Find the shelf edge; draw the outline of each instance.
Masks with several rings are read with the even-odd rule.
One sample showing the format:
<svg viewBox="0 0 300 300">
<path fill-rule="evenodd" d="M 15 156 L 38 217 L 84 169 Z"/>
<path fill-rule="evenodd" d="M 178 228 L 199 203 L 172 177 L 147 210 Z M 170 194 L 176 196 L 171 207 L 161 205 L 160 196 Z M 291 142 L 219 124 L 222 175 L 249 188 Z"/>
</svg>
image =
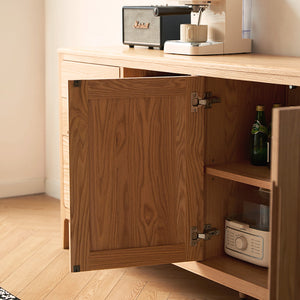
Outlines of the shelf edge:
<svg viewBox="0 0 300 300">
<path fill-rule="evenodd" d="M 269 289 L 259 285 L 257 285 L 251 282 L 246 281 L 235 276 L 214 268 L 209 266 L 204 263 L 199 262 L 195 261 L 190 262 L 176 263 L 173 264 L 186 270 L 194 273 L 232 289 L 252 297 L 259 299 L 268 299 Z"/>
<path fill-rule="evenodd" d="M 221 170 L 211 167 L 206 167 L 206 174 L 234 181 L 250 185 L 267 189 L 271 190 L 271 182 L 263 179 L 258 179 L 251 177 L 246 176 L 227 171 Z"/>
</svg>

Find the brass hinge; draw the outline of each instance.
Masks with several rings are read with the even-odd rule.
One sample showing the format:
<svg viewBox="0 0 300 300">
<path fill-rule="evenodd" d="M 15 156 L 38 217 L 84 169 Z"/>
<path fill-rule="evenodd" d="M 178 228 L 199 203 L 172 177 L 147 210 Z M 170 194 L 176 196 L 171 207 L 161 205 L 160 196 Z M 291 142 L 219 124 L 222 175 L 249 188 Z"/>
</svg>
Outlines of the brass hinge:
<svg viewBox="0 0 300 300">
<path fill-rule="evenodd" d="M 220 231 L 217 229 L 210 226 L 212 225 L 208 224 L 205 224 L 204 228 L 203 233 L 199 233 L 197 229 L 197 227 L 193 226 L 191 229 L 191 245 L 193 246 L 197 245 L 198 240 L 202 239 L 205 240 L 210 240 L 212 237 L 220 234 Z"/>
<path fill-rule="evenodd" d="M 196 92 L 192 92 L 191 97 L 191 112 L 196 112 L 198 111 L 198 107 L 202 106 L 203 107 L 204 105 L 204 108 L 211 108 L 212 106 L 212 104 L 219 103 L 221 102 L 220 98 L 212 96 L 212 93 L 210 92 L 205 92 L 202 98 L 199 98 L 198 93 Z"/>
</svg>

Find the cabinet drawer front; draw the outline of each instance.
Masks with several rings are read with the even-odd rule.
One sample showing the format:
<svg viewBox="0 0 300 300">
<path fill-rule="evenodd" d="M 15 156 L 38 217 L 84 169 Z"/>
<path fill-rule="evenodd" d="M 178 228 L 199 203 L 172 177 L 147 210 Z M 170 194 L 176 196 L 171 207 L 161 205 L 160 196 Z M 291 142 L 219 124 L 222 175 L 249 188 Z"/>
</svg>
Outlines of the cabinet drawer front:
<svg viewBox="0 0 300 300">
<path fill-rule="evenodd" d="M 120 70 L 119 72 L 119 67 L 100 65 L 95 64 L 79 63 L 67 61 L 63 61 L 61 65 L 61 97 L 67 98 L 68 94 L 68 80 L 91 79 L 112 79 L 119 78 Z"/>
<path fill-rule="evenodd" d="M 63 196 L 64 201 L 64 205 L 66 208 L 70 208 L 70 181 L 69 162 L 69 138 L 68 136 L 64 136 L 62 137 L 63 163 L 63 190 L 64 198 Z"/>
</svg>

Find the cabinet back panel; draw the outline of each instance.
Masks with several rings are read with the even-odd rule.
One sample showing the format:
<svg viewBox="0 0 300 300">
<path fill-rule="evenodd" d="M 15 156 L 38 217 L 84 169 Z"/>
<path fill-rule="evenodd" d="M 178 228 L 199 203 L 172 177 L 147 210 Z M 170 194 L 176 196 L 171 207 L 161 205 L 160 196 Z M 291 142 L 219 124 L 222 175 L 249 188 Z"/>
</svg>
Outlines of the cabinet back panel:
<svg viewBox="0 0 300 300">
<path fill-rule="evenodd" d="M 205 214 L 206 222 L 219 229 L 220 231 L 220 235 L 214 237 L 210 240 L 206 241 L 205 250 L 205 259 L 216 256 L 223 255 L 224 253 L 225 218 L 229 216 L 236 216 L 242 213 L 242 199 L 238 195 L 241 191 L 242 185 L 238 183 L 208 175 L 205 180 L 206 186 L 206 199 Z"/>
<path fill-rule="evenodd" d="M 297 88 L 289 89 L 287 95 L 288 93 L 288 98 L 287 105 L 290 106 L 299 106 L 300 104 L 300 87 L 295 87 Z"/>
<path fill-rule="evenodd" d="M 231 80 L 227 80 L 215 78 L 206 78 L 206 91 L 211 91 L 214 96 L 220 97 L 222 103 L 214 104 L 211 109 L 207 109 L 207 125 L 206 164 L 212 164 L 248 160 L 249 154 L 249 143 L 251 126 L 255 119 L 256 113 L 256 105 L 265 105 L 266 119 L 268 125 L 270 121 L 271 110 L 273 103 L 280 103 L 285 106 L 286 100 L 286 86 L 250 82 Z"/>
</svg>

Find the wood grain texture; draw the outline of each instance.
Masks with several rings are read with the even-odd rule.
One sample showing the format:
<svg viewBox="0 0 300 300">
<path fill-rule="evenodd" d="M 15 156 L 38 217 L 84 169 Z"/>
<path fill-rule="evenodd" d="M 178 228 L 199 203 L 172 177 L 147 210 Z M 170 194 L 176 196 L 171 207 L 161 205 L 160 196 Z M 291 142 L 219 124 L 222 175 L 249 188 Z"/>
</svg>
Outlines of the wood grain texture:
<svg viewBox="0 0 300 300">
<path fill-rule="evenodd" d="M 272 83 L 277 84 L 296 85 L 300 86 L 300 58 L 294 57 L 271 56 L 256 54 L 248 54 L 209 56 L 191 56 L 166 54 L 162 51 L 154 51 L 143 48 L 137 47 L 133 49 L 124 46 L 122 47 L 109 47 L 98 50 L 83 50 L 61 49 L 58 51 L 64 55 L 64 59 L 72 61 L 84 61 L 88 63 L 97 63 L 132 68 L 195 75 L 249 81 Z"/>
<path fill-rule="evenodd" d="M 68 148 L 68 143 L 65 137 L 69 135 L 69 121 L 68 98 L 68 80 L 83 79 L 117 78 L 120 76 L 120 71 L 119 67 L 94 64 L 89 64 L 78 62 L 70 62 L 64 60 L 63 55 L 59 55 L 59 90 L 60 100 L 59 104 L 60 116 L 60 148 L 61 178 L 61 221 L 61 225 L 63 236 L 63 247 L 67 249 L 69 244 L 68 237 L 68 230 L 66 230 L 66 224 L 70 218 L 69 199 L 69 190 L 68 167 L 65 165 L 68 164 L 68 159 L 66 156 L 66 152 Z"/>
<path fill-rule="evenodd" d="M 237 179 L 247 184 L 257 184 L 256 180 L 253 181 L 253 176 L 258 177 L 266 177 L 267 172 L 266 168 L 262 168 L 262 172 L 256 172 L 257 168 L 251 169 L 250 174 L 246 174 L 246 177 L 242 176 L 246 170 L 241 170 L 236 163 L 240 161 L 248 161 L 249 154 L 250 130 L 255 117 L 255 106 L 262 103 L 265 107 L 267 121 L 269 123 L 272 104 L 277 102 L 284 104 L 286 101 L 286 87 L 282 86 L 241 81 L 237 81 L 214 78 L 206 78 L 205 90 L 220 98 L 221 102 L 214 105 L 206 111 L 206 125 L 205 162 L 207 166 L 213 165 L 223 165 L 226 167 L 232 165 L 235 172 L 238 170 L 238 174 L 232 174 L 228 173 L 223 170 L 213 170 L 212 175 L 230 175 L 231 179 Z M 205 259 L 217 255 L 221 255 L 224 251 L 224 228 L 225 218 L 241 212 L 243 196 L 237 196 L 242 184 L 219 179 L 212 176 L 206 176 L 206 183 L 205 222 L 221 230 L 221 234 L 206 242 L 205 251 Z M 266 184 L 266 187 L 270 188 L 270 184 Z"/>
<path fill-rule="evenodd" d="M 279 207 L 279 191 L 277 186 L 276 186 L 274 181 L 272 181 L 272 186 L 270 200 L 270 230 L 271 234 L 270 241 L 270 261 L 269 274 L 268 283 L 270 288 L 269 292 L 269 296 L 268 300 L 276 299 L 277 289 L 276 290 L 277 283 L 278 259 L 277 261 L 278 251 L 278 233 L 279 227 L 278 229 Z M 273 167 L 273 173 L 275 168 Z M 274 127 L 273 133 L 275 129 Z M 274 162 L 273 165 L 274 166 Z"/>
<path fill-rule="evenodd" d="M 263 188 L 267 189 L 271 189 L 270 174 L 270 168 L 262 166 L 256 167 L 258 166 L 251 165 L 249 161 L 243 161 L 241 162 L 237 162 L 217 165 L 207 166 L 206 169 L 206 173 L 210 175 L 238 182 Z"/>
<path fill-rule="evenodd" d="M 85 269 L 88 252 L 87 247 L 90 243 L 90 236 L 88 230 L 90 214 L 89 201 L 90 194 L 89 177 L 89 167 L 88 144 L 89 140 L 88 135 L 88 108 L 86 84 L 86 81 L 81 81 L 81 86 L 75 87 L 73 86 L 73 82 L 69 81 L 69 107 L 70 129 L 70 135 L 69 139 L 70 145 L 70 199 L 72 199 L 70 205 L 70 235 L 71 243 L 70 248 L 74 250 L 71 251 L 71 270 L 75 266 L 80 265 L 83 270 Z"/>
<path fill-rule="evenodd" d="M 183 110 L 180 100 L 173 97 L 166 98 L 154 97 L 143 99 L 125 99 L 125 93 L 122 99 L 104 99 L 100 101 L 90 101 L 89 109 L 92 113 L 89 119 L 89 139 L 90 151 L 91 187 L 91 217 L 97 224 L 91 227 L 91 236 L 96 237 L 92 241 L 92 250 L 140 247 L 179 244 L 183 243 L 183 219 L 177 220 L 176 216 L 185 215 L 182 211 L 182 195 L 178 194 L 176 187 L 181 186 L 180 164 L 184 158 L 182 150 L 185 141 L 180 135 L 184 130 L 184 118 L 173 118 L 177 112 Z M 179 147 L 180 154 L 175 155 Z"/>
<path fill-rule="evenodd" d="M 300 291 L 299 271 L 300 267 L 300 236 L 299 232 L 300 222 L 299 218 L 300 210 L 300 187 L 299 183 L 300 173 L 300 106 L 296 107 L 285 108 L 273 110 L 273 129 L 272 136 L 273 140 L 272 157 L 272 162 L 276 163 L 272 169 L 271 178 L 274 183 L 276 188 L 273 197 L 274 202 L 273 207 L 277 208 L 278 212 L 272 210 L 272 217 L 277 217 L 277 221 L 272 221 L 272 225 L 278 226 L 272 232 L 272 245 L 276 244 L 276 263 L 272 265 L 270 282 L 272 282 L 271 299 L 298 299 Z"/>
<path fill-rule="evenodd" d="M 148 70 L 141 69 L 125 68 L 120 68 L 120 77 L 123 78 L 142 77 L 159 77 L 174 76 L 174 73 L 163 72 Z"/>
<path fill-rule="evenodd" d="M 207 78 L 206 83 L 205 90 L 213 93 L 211 94 L 221 99 L 221 103 L 214 104 L 211 109 L 207 110 L 207 128 L 206 159 L 206 165 L 220 164 L 232 162 L 245 161 L 249 160 L 250 131 L 256 115 L 256 105 L 264 105 L 267 125 L 271 119 L 271 110 L 273 103 L 280 103 L 285 106 L 286 100 L 286 91 L 287 87 L 283 86 L 241 81 L 226 80 L 215 78 Z"/>
<path fill-rule="evenodd" d="M 102 65 L 96 64 L 90 64 L 78 62 L 72 62 L 63 60 L 61 64 L 61 97 L 68 98 L 68 80 L 77 80 L 90 79 L 119 78 L 120 74 L 119 67 Z"/>
<path fill-rule="evenodd" d="M 200 298 L 214 300 L 220 299 L 227 300 L 238 300 L 238 294 L 234 291 L 225 287 L 177 267 L 173 265 L 163 265 L 151 267 L 126 268 L 69 274 L 69 251 L 62 249 L 61 245 L 60 226 L 59 222 L 60 216 L 60 201 L 44 195 L 33 195 L 35 196 L 20 197 L 5 199 L 0 199 L 0 236 L 1 242 L 0 253 L 1 267 L 6 267 L 5 258 L 13 262 L 0 285 L 22 300 L 30 300 L 53 299 L 74 300 L 130 299 L 135 295 L 135 299 L 143 300 L 145 299 L 164 300 L 163 295 L 169 295 L 171 299 L 179 299 L 194 300 Z M 25 258 L 22 254 L 31 249 L 30 255 Z M 39 241 L 42 239 L 46 242 L 41 245 L 34 240 Z M 140 281 L 146 283 L 143 287 L 139 285 Z M 21 248 L 29 244 L 29 249 Z M 16 247 L 22 252 L 15 251 Z"/>
<path fill-rule="evenodd" d="M 220 234 L 205 242 L 205 246 L 204 259 L 208 259 L 217 256 L 224 255 L 225 223 L 225 219 L 228 217 L 233 217 L 241 215 L 244 195 L 249 192 L 248 187 L 239 183 L 212 176 L 205 176 L 205 185 L 206 189 L 205 194 L 205 212 L 204 216 L 205 224 L 211 224 L 211 226 L 220 230 Z"/>
<path fill-rule="evenodd" d="M 60 199 L 61 199 L 60 203 L 61 209 L 60 208 L 61 221 L 62 245 L 63 249 L 69 249 L 69 230 L 67 230 L 66 224 L 68 224 L 69 217 L 70 213 L 69 214 L 69 209 L 66 209 L 64 201 L 64 195 L 65 191 L 64 186 L 64 159 L 63 144 L 63 140 L 62 135 L 69 135 L 68 112 L 68 101 L 66 97 L 62 97 L 62 71 L 63 55 L 59 54 L 58 58 L 59 80 L 59 139 L 59 147 L 60 169 Z"/>
<path fill-rule="evenodd" d="M 202 144 L 204 140 L 201 114 L 190 114 L 190 99 L 191 91 L 200 79 L 180 77 L 177 78 L 154 78 L 91 81 L 82 81 L 80 88 L 73 88 L 70 82 L 70 161 L 71 183 L 71 254 L 72 265 L 80 264 L 82 270 L 123 266 L 130 265 L 154 264 L 195 259 L 201 259 L 202 248 L 198 246 L 191 250 L 190 244 L 190 225 L 202 222 L 201 215 L 203 203 L 201 199 L 201 184 L 188 182 L 189 178 L 204 177 L 204 156 Z"/>
<path fill-rule="evenodd" d="M 186 130 L 186 164 L 187 172 L 186 176 L 187 196 L 188 201 L 186 202 L 187 208 L 186 244 L 187 246 L 187 261 L 195 260 L 198 255 L 198 260 L 203 260 L 205 244 L 203 240 L 199 240 L 197 244 L 191 247 L 191 227 L 197 227 L 198 232 L 202 232 L 204 228 L 205 212 L 205 192 L 204 169 L 206 150 L 205 146 L 207 141 L 206 128 L 207 124 L 206 111 L 203 107 L 199 108 L 197 112 L 191 112 L 191 91 L 196 91 L 199 96 L 203 95 L 205 86 L 205 78 L 199 78 L 192 78 L 188 81 L 189 87 L 186 94 L 186 117 L 188 121 Z M 199 257 L 199 252 L 202 255 Z"/>
<path fill-rule="evenodd" d="M 200 262 L 192 262 L 176 263 L 175 265 L 207 278 L 245 294 L 259 299 L 266 300 L 268 297 L 268 273 L 267 269 L 255 266 L 227 256 L 221 256 Z"/>
</svg>

